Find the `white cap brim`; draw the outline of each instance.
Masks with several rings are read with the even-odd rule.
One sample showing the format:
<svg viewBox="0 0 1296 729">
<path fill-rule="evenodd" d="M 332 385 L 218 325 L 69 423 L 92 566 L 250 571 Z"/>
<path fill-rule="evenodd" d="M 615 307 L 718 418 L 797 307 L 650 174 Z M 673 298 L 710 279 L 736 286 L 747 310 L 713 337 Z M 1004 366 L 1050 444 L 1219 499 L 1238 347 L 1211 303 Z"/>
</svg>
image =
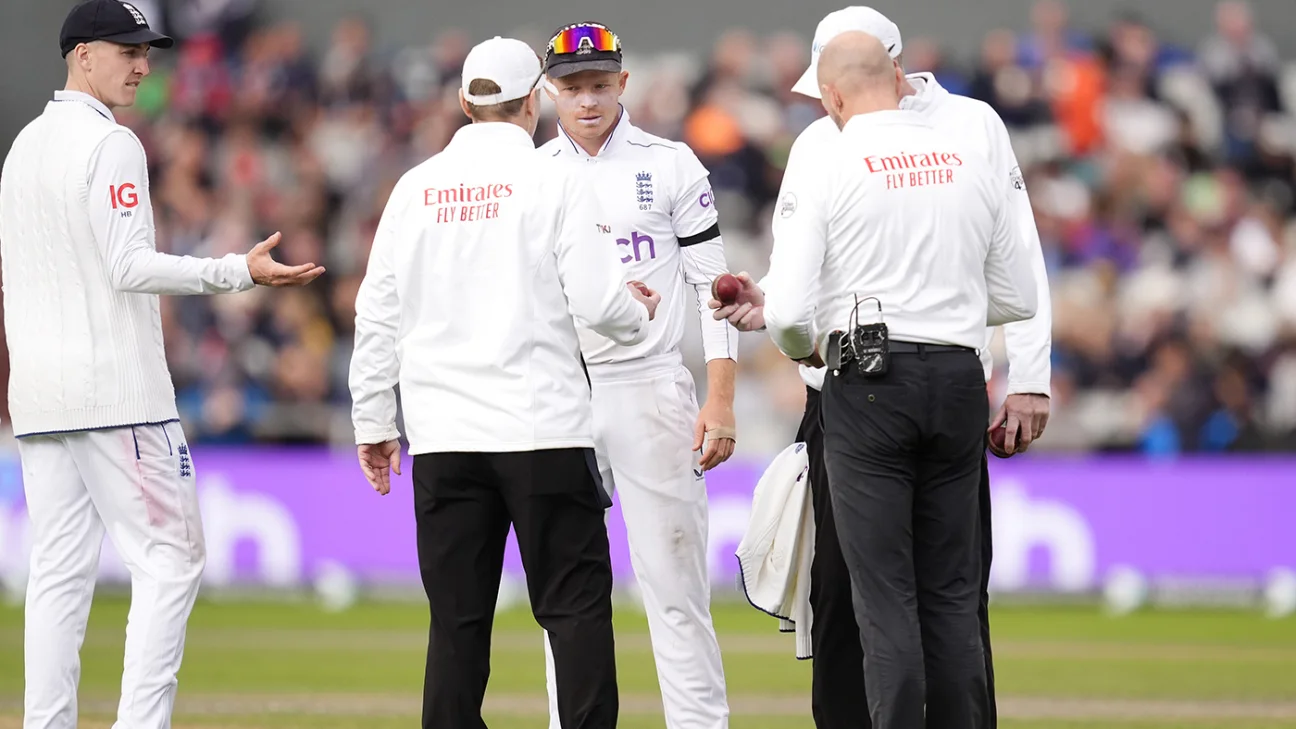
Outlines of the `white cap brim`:
<svg viewBox="0 0 1296 729">
<path fill-rule="evenodd" d="M 810 64 L 807 69 L 792 87 L 791 92 L 798 93 L 813 98 L 817 99 L 821 98 L 817 77 L 817 59 Z"/>
<path fill-rule="evenodd" d="M 893 59 L 899 56 L 904 48 L 898 26 L 876 10 L 865 6 L 851 6 L 828 14 L 819 22 L 812 44 L 811 61 L 807 69 L 793 86 L 791 91 L 816 99 L 822 98 L 817 77 L 817 63 L 823 48 L 836 36 L 849 31 L 863 32 L 878 38 Z"/>
</svg>

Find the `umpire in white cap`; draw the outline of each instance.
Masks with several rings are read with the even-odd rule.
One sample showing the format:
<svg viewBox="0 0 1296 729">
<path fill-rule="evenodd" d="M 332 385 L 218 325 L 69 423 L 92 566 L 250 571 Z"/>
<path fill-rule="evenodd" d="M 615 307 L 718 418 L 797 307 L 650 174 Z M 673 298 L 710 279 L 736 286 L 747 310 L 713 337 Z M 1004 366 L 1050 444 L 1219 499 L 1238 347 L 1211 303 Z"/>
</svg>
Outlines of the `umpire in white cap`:
<svg viewBox="0 0 1296 729">
<path fill-rule="evenodd" d="M 519 40 L 493 38 L 473 48 L 464 62 L 460 105 L 474 123 L 459 129 L 443 151 L 411 170 L 397 184 L 382 216 L 357 300 L 356 343 L 349 376 L 361 468 L 377 492 L 389 492 L 391 471 L 399 472 L 396 384 L 400 389 L 412 463 L 419 563 L 431 613 L 423 718 L 426 729 L 475 729 L 484 726 L 480 714 L 490 669 L 490 638 L 509 526 L 515 529 L 534 615 L 550 638 L 556 671 L 558 714 L 564 727 L 609 729 L 616 724 L 618 706 L 611 606 L 612 576 L 604 511 L 611 503 L 600 481 L 594 450 L 590 386 L 582 365 L 576 321 L 623 346 L 643 342 L 660 296 L 630 287 L 622 276 L 619 255 L 583 175 L 585 169 L 543 156 L 534 147 L 541 65 L 535 52 Z"/>
</svg>

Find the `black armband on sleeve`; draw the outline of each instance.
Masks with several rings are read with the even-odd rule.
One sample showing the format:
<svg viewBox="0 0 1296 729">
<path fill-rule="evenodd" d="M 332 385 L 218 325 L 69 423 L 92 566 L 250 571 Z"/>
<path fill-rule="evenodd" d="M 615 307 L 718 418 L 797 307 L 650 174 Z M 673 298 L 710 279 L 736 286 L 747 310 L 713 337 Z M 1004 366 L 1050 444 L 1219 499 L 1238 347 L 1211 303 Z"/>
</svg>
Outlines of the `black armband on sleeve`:
<svg viewBox="0 0 1296 729">
<path fill-rule="evenodd" d="M 685 237 L 678 238 L 678 244 L 681 248 L 694 245 L 712 240 L 720 236 L 720 230 L 718 222 L 708 228 L 697 234 Z"/>
</svg>

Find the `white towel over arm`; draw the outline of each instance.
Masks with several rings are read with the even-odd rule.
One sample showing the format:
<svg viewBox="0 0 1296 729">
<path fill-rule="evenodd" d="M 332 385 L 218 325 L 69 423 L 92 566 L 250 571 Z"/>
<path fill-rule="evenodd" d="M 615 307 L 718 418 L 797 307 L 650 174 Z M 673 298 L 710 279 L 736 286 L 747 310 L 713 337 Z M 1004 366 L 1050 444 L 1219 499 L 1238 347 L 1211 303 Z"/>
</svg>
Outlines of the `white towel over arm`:
<svg viewBox="0 0 1296 729">
<path fill-rule="evenodd" d="M 814 527 L 812 494 L 808 486 L 808 459 L 805 443 L 794 443 L 780 453 L 762 475 L 755 489 L 748 527 L 736 551 L 744 591 L 748 600 L 755 608 L 780 619 L 780 631 L 796 633 L 796 655 L 802 659 L 812 657 L 810 635 L 812 616 L 809 600 L 810 566 L 813 559 Z"/>
</svg>

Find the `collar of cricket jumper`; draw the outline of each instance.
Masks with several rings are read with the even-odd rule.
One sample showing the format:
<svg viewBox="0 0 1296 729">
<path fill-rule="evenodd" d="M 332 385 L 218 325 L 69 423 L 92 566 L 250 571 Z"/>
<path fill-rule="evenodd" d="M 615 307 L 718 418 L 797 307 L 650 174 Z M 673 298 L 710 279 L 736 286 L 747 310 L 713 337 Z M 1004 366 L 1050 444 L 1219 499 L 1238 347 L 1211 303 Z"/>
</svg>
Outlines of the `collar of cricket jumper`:
<svg viewBox="0 0 1296 729">
<path fill-rule="evenodd" d="M 115 117 L 106 105 L 92 96 L 79 91 L 63 90 L 56 90 L 54 93 L 54 102 L 80 102 L 89 106 L 110 121 L 116 123 Z"/>
<path fill-rule="evenodd" d="M 627 139 L 631 126 L 629 111 L 621 104 L 619 116 L 612 129 L 611 133 L 599 151 L 599 156 L 611 148 L 615 139 L 619 143 Z M 591 156 L 577 143 L 568 134 L 560 122 L 557 124 L 559 133 L 568 143 L 578 156 L 587 157 Z"/>
<path fill-rule="evenodd" d="M 493 145 L 506 144 L 535 149 L 534 139 L 522 127 L 510 122 L 474 122 L 463 126 L 455 132 L 451 142 L 478 144 L 488 143 Z"/>
<path fill-rule="evenodd" d="M 903 110 L 910 110 L 925 113 L 944 102 L 949 95 L 948 91 L 942 87 L 931 73 L 925 72 L 910 74 L 906 77 L 917 93 L 901 99 L 899 107 Z"/>
<path fill-rule="evenodd" d="M 883 126 L 932 126 L 918 113 L 912 110 L 899 109 L 895 110 L 885 110 L 856 115 L 847 121 L 842 131 L 846 131 L 861 128 L 867 128 Z"/>
</svg>

